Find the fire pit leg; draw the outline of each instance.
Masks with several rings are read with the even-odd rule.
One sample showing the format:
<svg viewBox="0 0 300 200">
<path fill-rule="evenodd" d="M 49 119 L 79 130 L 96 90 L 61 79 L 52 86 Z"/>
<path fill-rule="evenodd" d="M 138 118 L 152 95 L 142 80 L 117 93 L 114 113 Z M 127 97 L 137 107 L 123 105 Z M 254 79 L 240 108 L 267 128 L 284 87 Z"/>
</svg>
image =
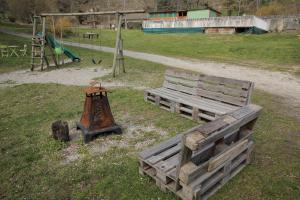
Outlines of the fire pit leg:
<svg viewBox="0 0 300 200">
<path fill-rule="evenodd" d="M 83 135 L 84 143 L 87 143 L 91 141 L 95 138 L 100 135 L 103 135 L 111 133 L 122 134 L 122 130 L 121 126 L 117 125 L 112 126 L 112 127 L 105 128 L 98 131 L 90 131 L 83 126 L 80 122 L 76 123 L 77 127 L 76 128 L 81 130 Z"/>
</svg>

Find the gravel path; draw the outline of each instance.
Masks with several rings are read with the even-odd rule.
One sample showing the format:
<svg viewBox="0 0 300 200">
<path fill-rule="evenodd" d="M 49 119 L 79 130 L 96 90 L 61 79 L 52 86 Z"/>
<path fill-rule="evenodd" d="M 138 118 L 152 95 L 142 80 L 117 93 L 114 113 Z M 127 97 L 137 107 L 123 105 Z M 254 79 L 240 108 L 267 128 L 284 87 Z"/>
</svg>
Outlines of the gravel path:
<svg viewBox="0 0 300 200">
<path fill-rule="evenodd" d="M 89 84 L 93 78 L 100 77 L 110 74 L 110 70 L 107 70 L 95 67 L 91 67 L 89 68 L 65 68 L 57 70 L 47 71 L 43 72 L 35 71 L 33 72 L 29 70 L 23 70 L 6 73 L 0 75 L 0 83 L 4 84 L 7 83 L 19 84 L 30 83 L 55 83 L 67 85 L 71 85 L 84 86 Z"/>
<path fill-rule="evenodd" d="M 287 73 L 275 72 L 268 71 L 266 70 L 252 69 L 237 65 L 213 62 L 190 59 L 188 60 L 181 59 L 158 55 L 125 50 L 124 55 L 132 58 L 139 59 L 162 64 L 173 67 L 192 70 L 212 75 L 251 81 L 255 82 L 255 87 L 270 93 L 272 93 L 283 97 L 296 108 L 300 109 L 300 79 Z M 10 80 L 15 80 L 18 82 L 22 81 L 26 82 L 30 81 L 35 82 L 56 82 L 64 84 L 73 84 L 77 85 L 86 84 L 87 79 L 91 78 L 91 69 L 82 69 L 79 71 L 68 69 L 61 70 L 58 70 L 44 73 L 40 73 L 40 75 L 33 78 L 29 75 L 30 79 L 22 78 L 24 74 L 23 71 L 0 75 L 0 82 L 10 77 L 16 77 Z M 64 42 L 64 44 L 83 48 L 112 53 L 115 52 L 113 48 L 72 42 Z M 11 31 L 0 30 L 0 32 L 3 32 L 17 36 L 29 38 L 32 36 L 24 34 L 9 32 Z M 70 80 L 65 77 L 70 75 Z M 55 78 L 52 81 L 50 77 Z M 69 70 L 67 74 L 65 70 Z M 74 76 L 78 73 L 79 76 Z M 99 77 L 98 75 L 92 77 Z M 63 81 L 59 78 L 65 79 Z"/>
</svg>

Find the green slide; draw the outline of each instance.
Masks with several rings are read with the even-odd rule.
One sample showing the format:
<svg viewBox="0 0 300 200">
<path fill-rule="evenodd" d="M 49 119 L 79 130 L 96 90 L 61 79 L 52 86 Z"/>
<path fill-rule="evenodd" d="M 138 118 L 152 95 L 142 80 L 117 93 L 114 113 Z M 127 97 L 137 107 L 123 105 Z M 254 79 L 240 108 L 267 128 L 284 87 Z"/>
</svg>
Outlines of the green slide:
<svg viewBox="0 0 300 200">
<path fill-rule="evenodd" d="M 78 56 L 70 50 L 66 48 L 62 48 L 60 44 L 53 36 L 48 34 L 47 36 L 46 34 L 46 42 L 50 44 L 53 49 L 55 49 L 55 52 L 58 48 L 58 50 L 62 50 L 64 54 L 68 57 L 72 59 L 73 63 L 75 61 L 79 62 L 81 60 L 79 56 Z"/>
</svg>

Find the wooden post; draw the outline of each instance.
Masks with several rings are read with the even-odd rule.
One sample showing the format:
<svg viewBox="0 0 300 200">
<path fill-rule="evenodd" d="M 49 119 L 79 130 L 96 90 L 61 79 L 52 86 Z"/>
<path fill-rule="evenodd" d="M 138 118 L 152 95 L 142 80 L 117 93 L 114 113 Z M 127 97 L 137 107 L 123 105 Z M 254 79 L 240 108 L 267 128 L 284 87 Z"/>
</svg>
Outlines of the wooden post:
<svg viewBox="0 0 300 200">
<path fill-rule="evenodd" d="M 186 139 L 186 135 L 185 133 L 182 137 L 181 144 L 181 150 L 179 156 L 179 162 L 177 166 L 176 173 L 175 189 L 177 192 L 180 188 L 180 183 L 179 176 L 181 168 L 184 165 L 190 161 L 192 157 L 192 150 L 191 150 L 185 146 Z"/>
<path fill-rule="evenodd" d="M 124 23 L 125 27 L 123 27 L 127 30 L 128 29 L 127 18 L 125 14 L 124 19 Z"/>
<path fill-rule="evenodd" d="M 32 40 L 32 51 L 31 70 L 32 71 L 34 70 L 34 66 L 35 60 L 34 61 L 35 51 L 34 40 L 36 33 L 36 18 L 34 15 L 33 20 L 33 25 Z"/>
<path fill-rule="evenodd" d="M 61 26 L 60 29 L 61 27 L 60 34 L 60 41 L 62 41 L 63 35 L 63 29 L 61 24 Z M 64 53 L 62 53 L 61 56 L 61 65 L 64 65 Z M 63 48 L 64 49 L 62 42 L 60 42 L 60 47 L 61 45 L 62 52 L 64 52 Z"/>
<path fill-rule="evenodd" d="M 46 22 L 46 18 L 44 17 L 42 17 L 42 36 L 41 40 L 42 38 L 41 43 L 41 70 L 43 70 L 44 63 L 45 49 L 45 33 L 46 29 L 45 31 Z"/>
<path fill-rule="evenodd" d="M 123 40 L 121 37 L 120 41 L 119 50 L 119 54 L 122 67 L 123 71 L 123 73 L 126 73 L 125 68 L 124 60 L 123 49 Z"/>
<path fill-rule="evenodd" d="M 122 15 L 120 13 L 116 13 L 117 21 L 118 24 L 117 29 L 116 42 L 115 46 L 115 50 L 113 62 L 113 77 L 117 76 L 116 75 L 117 59 L 119 53 L 119 49 L 120 45 L 119 45 L 121 37 L 121 29 L 122 19 Z"/>
</svg>

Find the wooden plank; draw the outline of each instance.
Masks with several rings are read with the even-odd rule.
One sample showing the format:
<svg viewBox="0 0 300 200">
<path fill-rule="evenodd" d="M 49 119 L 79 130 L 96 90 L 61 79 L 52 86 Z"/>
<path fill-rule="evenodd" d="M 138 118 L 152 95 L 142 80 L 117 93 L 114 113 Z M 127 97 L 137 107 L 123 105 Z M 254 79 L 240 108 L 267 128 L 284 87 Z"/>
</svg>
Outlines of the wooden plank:
<svg viewBox="0 0 300 200">
<path fill-rule="evenodd" d="M 196 72 L 185 70 L 170 68 L 168 68 L 165 73 L 165 75 L 174 77 L 181 78 L 189 80 L 193 80 L 197 81 L 199 78 L 199 76 L 197 72 Z"/>
<path fill-rule="evenodd" d="M 245 89 L 249 89 L 251 83 L 250 81 L 246 81 L 234 79 L 222 77 L 213 76 L 201 74 L 199 76 L 199 80 L 202 81 L 206 82 L 213 83 L 221 85 L 225 85 L 231 87 L 241 88 Z"/>
<path fill-rule="evenodd" d="M 186 146 L 192 150 L 195 150 L 206 144 L 208 144 L 212 142 L 222 138 L 226 135 L 233 132 L 237 131 L 241 127 L 246 124 L 257 118 L 261 110 L 261 106 L 247 105 L 248 109 L 240 108 L 243 109 L 243 115 L 242 115 L 237 111 L 230 115 L 237 119 L 236 121 L 222 129 L 222 130 L 211 133 L 208 137 L 205 138 L 204 135 L 196 131 L 187 135 L 185 140 L 189 142 L 184 145 Z"/>
<path fill-rule="evenodd" d="M 175 107 L 174 106 L 174 111 L 179 111 L 176 107 L 176 105 L 179 105 L 183 103 L 184 101 L 186 104 L 186 101 L 170 96 L 169 95 L 169 94 L 162 93 L 159 91 L 153 91 L 153 94 L 158 95 L 164 98 L 171 100 Z M 189 102 L 189 105 L 193 107 L 196 107 L 202 110 L 204 110 L 204 109 L 209 112 L 216 113 L 219 115 L 225 114 L 225 112 L 221 112 L 220 110 L 217 110 L 213 108 L 209 108 L 205 106 L 207 105 L 200 105 L 200 106 Z M 177 107 L 178 109 L 179 107 L 179 106 Z"/>
<path fill-rule="evenodd" d="M 219 114 L 223 114 L 234 111 L 235 110 L 240 107 L 232 106 L 228 106 L 223 103 L 214 101 L 210 101 L 206 99 L 197 99 L 193 97 L 190 95 L 186 95 L 180 92 L 177 92 L 173 90 L 167 89 L 158 89 L 156 90 L 152 90 L 153 94 L 160 95 L 160 96 L 165 98 L 172 99 L 172 101 L 179 103 L 183 103 L 189 105 L 193 107 L 196 107 L 204 111 L 206 111 Z"/>
<path fill-rule="evenodd" d="M 185 145 L 192 150 L 197 150 L 199 145 L 200 144 L 211 134 L 229 125 L 224 119 L 226 117 L 222 117 L 214 121 L 209 122 L 205 124 L 200 127 L 195 131 L 188 134 L 187 136 Z"/>
<path fill-rule="evenodd" d="M 229 123 L 223 119 L 225 119 L 225 115 L 224 117 L 222 117 L 211 122 L 209 122 L 205 124 L 198 129 L 196 130 L 200 133 L 206 137 L 212 133 L 217 131 L 229 125 Z"/>
<path fill-rule="evenodd" d="M 254 89 L 254 85 L 256 85 L 252 82 L 248 91 L 247 101 L 247 105 L 251 103 L 251 97 Z"/>
<path fill-rule="evenodd" d="M 153 166 L 159 171 L 163 172 L 165 174 L 172 169 L 176 167 L 177 164 L 178 166 L 179 160 L 179 154 L 176 154 L 166 160 L 158 162 L 158 163 Z"/>
<path fill-rule="evenodd" d="M 193 96 L 189 94 L 183 93 L 182 92 L 169 89 L 165 88 L 161 88 L 157 91 L 163 92 L 161 93 L 166 93 L 175 97 L 186 101 L 190 103 L 199 104 L 200 106 L 203 105 L 213 108 L 216 107 L 216 109 L 226 110 L 228 111 L 233 110 L 237 108 L 237 106 L 231 105 L 225 103 L 219 102 L 212 100 L 201 98 L 200 98 L 197 96 Z"/>
<path fill-rule="evenodd" d="M 247 154 L 243 154 L 239 156 L 235 161 L 231 163 L 231 169 L 230 173 L 231 173 L 243 162 L 247 159 Z"/>
<path fill-rule="evenodd" d="M 186 148 L 185 144 L 186 142 L 186 135 L 184 134 L 182 138 L 181 144 L 182 146 L 179 158 L 179 164 L 177 168 L 176 174 L 175 189 L 177 192 L 180 188 L 180 181 L 179 176 L 181 168 L 184 165 L 190 161 L 192 157 L 193 153 L 190 149 Z M 194 131 L 193 129 L 192 131 Z"/>
<path fill-rule="evenodd" d="M 165 79 L 166 81 L 171 83 L 178 84 L 188 87 L 196 87 L 198 86 L 198 82 L 197 80 L 185 79 L 177 77 L 173 77 L 171 76 L 165 75 Z"/>
<path fill-rule="evenodd" d="M 167 93 L 174 96 L 175 97 L 186 100 L 193 103 L 202 105 L 204 104 L 209 107 L 216 107 L 216 108 L 225 110 L 230 111 L 237 109 L 237 106 L 232 105 L 216 101 L 208 99 L 202 98 L 197 97 L 199 96 L 191 96 L 193 95 L 183 93 L 179 91 L 176 91 L 165 88 L 159 88 L 158 90 L 162 92 L 163 93 Z"/>
<path fill-rule="evenodd" d="M 240 97 L 235 97 L 231 96 L 216 92 L 201 89 L 197 89 L 197 95 L 201 97 L 209 98 L 214 100 L 228 103 L 234 105 L 241 106 L 245 106 L 247 101 L 247 99 Z"/>
<path fill-rule="evenodd" d="M 235 157 L 248 148 L 248 139 L 245 140 L 239 143 L 232 147 L 229 147 L 228 150 L 227 150 L 220 155 L 211 159 L 210 159 L 208 167 L 208 172 L 212 171 L 222 164 L 226 162 L 228 160 L 230 160 Z"/>
<path fill-rule="evenodd" d="M 206 183 L 202 185 L 201 190 L 201 194 L 203 194 L 214 186 L 216 185 L 216 183 L 221 181 L 224 176 L 224 173 L 220 172 L 217 173 L 210 178 Z"/>
<path fill-rule="evenodd" d="M 199 145 L 199 144 L 203 143 L 203 140 L 204 142 L 206 137 L 201 133 L 197 131 L 194 132 L 190 133 L 187 137 L 186 139 L 185 146 L 189 148 L 190 150 L 194 150 L 193 151 L 198 149 Z"/>
<path fill-rule="evenodd" d="M 175 146 L 181 141 L 182 135 L 183 134 L 179 134 L 167 140 L 152 147 L 145 150 L 140 153 L 139 154 L 139 158 L 143 160 L 145 160 L 150 157 L 154 155 L 156 155 L 168 149 L 173 146 Z"/>
<path fill-rule="evenodd" d="M 231 88 L 227 86 L 224 85 L 212 84 L 207 83 L 199 81 L 198 83 L 198 87 L 204 90 L 208 90 L 209 91 L 223 93 L 223 94 L 232 96 L 239 97 L 247 98 L 248 96 L 248 90 L 245 90 L 241 88 Z"/>
<path fill-rule="evenodd" d="M 197 88 L 184 86 L 184 85 L 172 83 L 167 81 L 164 81 L 163 86 L 163 87 L 178 91 L 188 94 L 195 95 L 197 95 L 198 91 L 197 93 Z"/>
<path fill-rule="evenodd" d="M 180 181 L 185 184 L 189 184 L 190 183 L 198 177 L 205 173 L 208 165 L 208 163 L 203 164 L 199 166 L 195 165 L 193 162 L 189 162 L 187 163 L 181 167 L 180 171 L 179 176 Z"/>
<path fill-rule="evenodd" d="M 181 112 L 182 111 L 183 111 L 192 115 L 193 111 L 193 109 L 190 109 L 182 106 L 179 108 Z"/>
<path fill-rule="evenodd" d="M 260 106 L 252 104 L 249 104 L 249 105 L 236 110 L 233 112 L 229 114 L 231 116 L 237 119 L 241 119 L 245 117 L 250 113 L 253 112 L 259 112 L 263 109 Z"/>
<path fill-rule="evenodd" d="M 161 153 L 153 156 L 147 159 L 146 162 L 152 165 L 156 164 L 157 163 L 162 160 L 164 160 L 176 154 L 180 151 L 181 147 L 181 145 L 179 142 L 176 146 L 172 147 Z"/>
</svg>

